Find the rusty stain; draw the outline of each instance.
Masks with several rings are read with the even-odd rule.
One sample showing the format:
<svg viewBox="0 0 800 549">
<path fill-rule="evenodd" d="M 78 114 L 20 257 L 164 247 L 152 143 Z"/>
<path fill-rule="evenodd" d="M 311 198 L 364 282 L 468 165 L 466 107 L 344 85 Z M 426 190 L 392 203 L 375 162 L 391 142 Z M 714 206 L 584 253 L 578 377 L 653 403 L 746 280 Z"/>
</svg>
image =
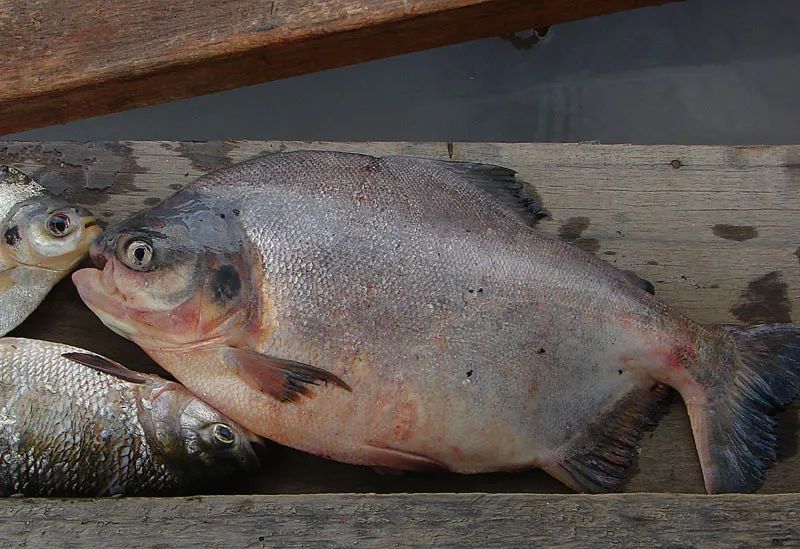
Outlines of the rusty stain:
<svg viewBox="0 0 800 549">
<path fill-rule="evenodd" d="M 227 155 L 233 148 L 230 143 L 222 141 L 209 141 L 207 142 L 180 142 L 176 148 L 177 152 L 189 160 L 193 167 L 203 173 L 231 166 L 235 162 Z"/>
<path fill-rule="evenodd" d="M 724 239 L 740 242 L 748 240 L 757 237 L 758 233 L 756 228 L 752 226 L 741 226 L 722 224 L 717 224 L 712 227 L 713 233 L 717 236 Z"/>
<path fill-rule="evenodd" d="M 571 217 L 561 226 L 558 233 L 560 238 L 565 241 L 577 246 L 588 252 L 593 253 L 598 251 L 600 246 L 599 240 L 594 238 L 584 238 L 580 235 L 590 226 L 590 220 L 586 217 Z"/>
<path fill-rule="evenodd" d="M 773 271 L 749 283 L 747 288 L 741 295 L 742 302 L 730 310 L 740 321 L 748 323 L 791 323 L 791 303 L 788 298 L 788 286 L 782 279 L 781 271 Z"/>
</svg>

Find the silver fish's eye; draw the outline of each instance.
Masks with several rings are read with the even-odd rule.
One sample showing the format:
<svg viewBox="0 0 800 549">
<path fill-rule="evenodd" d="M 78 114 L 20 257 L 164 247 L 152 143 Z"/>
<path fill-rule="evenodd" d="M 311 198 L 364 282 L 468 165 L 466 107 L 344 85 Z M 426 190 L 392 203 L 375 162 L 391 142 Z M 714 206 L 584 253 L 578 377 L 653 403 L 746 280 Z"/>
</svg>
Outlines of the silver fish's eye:
<svg viewBox="0 0 800 549">
<path fill-rule="evenodd" d="M 149 242 L 142 240 L 131 240 L 127 245 L 125 251 L 125 262 L 131 269 L 143 269 L 147 268 L 151 261 L 153 256 L 153 250 L 152 246 Z"/>
<path fill-rule="evenodd" d="M 229 445 L 235 443 L 235 436 L 232 430 L 226 425 L 221 423 L 219 424 L 215 424 L 212 429 L 212 434 L 216 439 L 224 444 Z"/>
<path fill-rule="evenodd" d="M 46 224 L 48 232 L 53 236 L 59 238 L 66 236 L 71 232 L 70 218 L 69 218 L 68 214 L 61 212 L 56 212 L 49 217 Z"/>
</svg>

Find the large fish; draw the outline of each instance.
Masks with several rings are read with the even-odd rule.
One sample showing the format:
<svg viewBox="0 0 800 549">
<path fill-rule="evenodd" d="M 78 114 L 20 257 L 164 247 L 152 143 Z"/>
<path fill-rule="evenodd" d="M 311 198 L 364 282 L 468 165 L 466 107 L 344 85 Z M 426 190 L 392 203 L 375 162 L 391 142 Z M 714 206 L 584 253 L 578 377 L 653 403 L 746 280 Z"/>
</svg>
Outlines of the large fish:
<svg viewBox="0 0 800 549">
<path fill-rule="evenodd" d="M 112 329 L 137 343 L 154 359 L 204 399 L 255 432 L 286 445 L 340 461 L 403 470 L 446 470 L 463 473 L 541 468 L 577 491 L 616 491 L 624 481 L 643 427 L 655 419 L 671 385 L 686 401 L 708 492 L 745 491 L 758 487 L 775 452 L 772 409 L 791 400 L 800 386 L 800 328 L 790 324 L 748 328 L 700 326 L 669 309 L 608 263 L 531 228 L 520 216 L 526 206 L 513 172 L 499 167 L 399 157 L 380 158 L 330 152 L 297 152 L 261 157 L 206 175 L 159 204 L 108 230 L 90 251 L 99 269 L 82 269 L 72 276 L 85 303 Z"/>
<path fill-rule="evenodd" d="M 0 338 L 0 495 L 59 496 L 155 495 L 195 492 L 234 473 L 253 470 L 259 465 L 251 445 L 252 435 L 174 382 L 129 370 L 102 357 L 65 345 L 21 338 Z"/>
<path fill-rule="evenodd" d="M 87 211 L 70 204 L 54 196 L 28 176 L 18 170 L 5 166 L 0 166 L 0 336 L 4 335 L 21 323 L 42 301 L 56 283 L 70 273 L 87 254 L 90 244 L 102 232 L 95 223 L 95 218 Z"/>
</svg>

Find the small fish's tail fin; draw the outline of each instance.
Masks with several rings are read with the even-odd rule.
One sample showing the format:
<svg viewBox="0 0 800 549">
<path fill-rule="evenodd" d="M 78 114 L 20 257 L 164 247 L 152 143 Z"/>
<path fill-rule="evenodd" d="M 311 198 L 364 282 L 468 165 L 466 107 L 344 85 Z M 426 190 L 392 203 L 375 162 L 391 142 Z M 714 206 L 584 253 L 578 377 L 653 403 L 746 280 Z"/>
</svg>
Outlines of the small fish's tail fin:
<svg viewBox="0 0 800 549">
<path fill-rule="evenodd" d="M 800 326 L 791 324 L 771 324 L 749 328 L 721 327 L 722 345 L 715 345 L 711 360 L 702 360 L 692 375 L 702 387 L 701 398 L 685 398 L 708 493 L 751 492 L 762 484 L 766 469 L 776 457 L 775 410 L 790 403 L 800 389 Z"/>
</svg>

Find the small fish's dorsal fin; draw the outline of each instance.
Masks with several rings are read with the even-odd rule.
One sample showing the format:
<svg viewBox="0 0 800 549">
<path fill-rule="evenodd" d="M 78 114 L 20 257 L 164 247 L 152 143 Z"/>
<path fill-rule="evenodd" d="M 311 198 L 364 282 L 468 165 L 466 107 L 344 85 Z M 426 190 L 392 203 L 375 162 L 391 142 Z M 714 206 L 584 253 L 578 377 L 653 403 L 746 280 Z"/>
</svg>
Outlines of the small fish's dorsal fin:
<svg viewBox="0 0 800 549">
<path fill-rule="evenodd" d="M 62 357 L 93 369 L 116 377 L 124 381 L 139 384 L 143 384 L 148 381 L 148 377 L 144 374 L 129 369 L 113 360 L 97 355 L 79 352 L 62 353 Z"/>
<path fill-rule="evenodd" d="M 329 382 L 346 390 L 351 391 L 350 387 L 337 376 L 325 370 L 301 363 L 268 356 L 252 351 L 239 349 L 231 347 L 225 347 L 221 350 L 226 362 L 235 365 L 242 380 L 251 387 L 282 402 L 297 402 L 301 396 L 309 397 L 314 396 L 308 385 L 316 385 L 320 382 Z"/>
<path fill-rule="evenodd" d="M 562 456 L 556 463 L 542 468 L 547 472 L 571 488 L 579 492 L 601 493 L 619 491 L 624 483 L 637 452 L 643 429 L 656 424 L 673 394 L 670 388 L 660 383 L 652 383 L 644 386 L 639 386 L 618 400 L 610 411 L 590 426 L 586 426 L 582 431 L 583 435 L 571 440 L 560 452 Z"/>
<path fill-rule="evenodd" d="M 518 216 L 522 218 L 525 223 L 532 226 L 548 215 L 542 206 L 541 200 L 533 194 L 530 186 L 517 178 L 514 170 L 496 165 L 454 161 L 442 161 L 443 165 L 462 176 L 482 192 L 489 195 L 495 200 Z"/>
</svg>

